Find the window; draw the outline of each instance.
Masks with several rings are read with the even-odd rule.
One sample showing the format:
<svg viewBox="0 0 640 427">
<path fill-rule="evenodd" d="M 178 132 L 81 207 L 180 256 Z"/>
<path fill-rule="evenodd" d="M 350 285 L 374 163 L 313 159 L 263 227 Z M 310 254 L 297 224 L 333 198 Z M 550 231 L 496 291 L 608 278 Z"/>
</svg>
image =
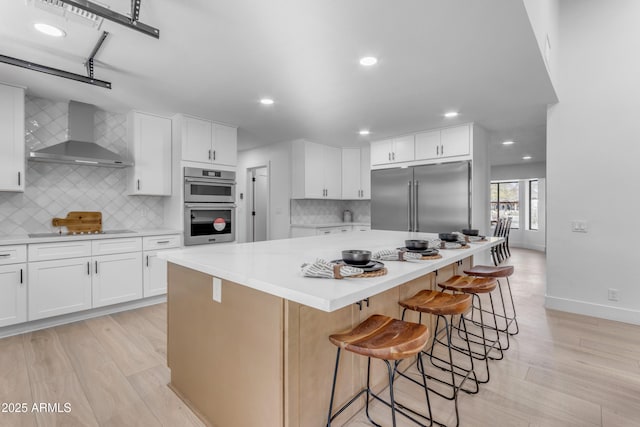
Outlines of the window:
<svg viewBox="0 0 640 427">
<path fill-rule="evenodd" d="M 529 230 L 538 230 L 538 185 L 539 183 L 537 179 L 535 180 L 530 180 L 529 183 Z"/>
<path fill-rule="evenodd" d="M 497 182 L 491 183 L 491 220 L 492 224 L 497 223 L 498 219 L 512 217 L 511 229 L 519 229 L 519 181 L 510 181 L 508 182 Z"/>
</svg>

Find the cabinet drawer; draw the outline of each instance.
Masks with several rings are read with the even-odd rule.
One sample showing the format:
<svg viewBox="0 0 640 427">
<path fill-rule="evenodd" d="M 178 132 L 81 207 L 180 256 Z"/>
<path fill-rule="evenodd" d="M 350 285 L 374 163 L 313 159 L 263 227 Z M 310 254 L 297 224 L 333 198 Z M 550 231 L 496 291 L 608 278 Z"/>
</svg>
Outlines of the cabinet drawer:
<svg viewBox="0 0 640 427">
<path fill-rule="evenodd" d="M 91 243 L 93 256 L 122 253 L 134 252 L 142 250 L 142 237 L 134 237 L 132 238 L 123 238 L 111 239 L 93 240 Z"/>
<path fill-rule="evenodd" d="M 336 227 L 325 227 L 317 228 L 317 235 L 334 234 L 344 233 L 353 231 L 352 230 L 352 226 L 350 225 L 344 225 L 346 226 Z"/>
<path fill-rule="evenodd" d="M 69 242 L 31 244 L 28 246 L 28 257 L 30 262 L 35 261 L 42 261 L 60 259 L 83 257 L 89 256 L 91 253 L 91 241 L 67 241 Z"/>
<path fill-rule="evenodd" d="M 22 263 L 26 262 L 27 258 L 27 252 L 26 245 L 10 245 L 6 246 L 0 246 L 0 265 L 5 265 L 9 264 Z"/>
<path fill-rule="evenodd" d="M 151 236 L 143 237 L 143 241 L 142 245 L 144 250 L 154 250 L 170 248 L 180 247 L 181 235 L 164 235 L 160 236 Z"/>
</svg>

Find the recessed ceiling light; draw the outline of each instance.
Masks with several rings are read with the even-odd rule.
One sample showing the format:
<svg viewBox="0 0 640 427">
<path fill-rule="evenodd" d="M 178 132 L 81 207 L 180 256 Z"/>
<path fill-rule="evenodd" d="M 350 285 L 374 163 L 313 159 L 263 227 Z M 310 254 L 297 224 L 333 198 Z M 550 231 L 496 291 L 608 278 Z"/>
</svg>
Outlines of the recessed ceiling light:
<svg viewBox="0 0 640 427">
<path fill-rule="evenodd" d="M 501 143 L 504 145 L 510 145 L 514 144 L 514 141 L 512 140 L 507 140 Z"/>
<path fill-rule="evenodd" d="M 34 23 L 34 28 L 40 32 L 49 36 L 56 37 L 64 37 L 66 34 L 63 30 L 57 27 L 48 24 L 42 23 L 36 23 L 35 25 Z"/>
<path fill-rule="evenodd" d="M 359 131 L 359 134 L 362 135 L 369 135 L 370 133 L 371 132 L 367 129 L 363 129 Z"/>
<path fill-rule="evenodd" d="M 532 156 L 526 155 L 528 156 L 523 156 L 522 159 L 525 160 L 531 160 L 532 158 Z"/>
<path fill-rule="evenodd" d="M 449 111 L 451 112 L 447 112 L 443 115 L 447 118 L 452 118 L 457 117 L 459 113 L 456 111 Z"/>
<path fill-rule="evenodd" d="M 270 105 L 274 104 L 274 100 L 270 98 L 262 98 L 261 100 L 260 98 L 260 103 L 264 105 Z"/>
<path fill-rule="evenodd" d="M 364 66 L 371 66 L 375 65 L 378 61 L 378 59 L 376 57 L 368 56 L 360 59 L 359 63 Z"/>
</svg>

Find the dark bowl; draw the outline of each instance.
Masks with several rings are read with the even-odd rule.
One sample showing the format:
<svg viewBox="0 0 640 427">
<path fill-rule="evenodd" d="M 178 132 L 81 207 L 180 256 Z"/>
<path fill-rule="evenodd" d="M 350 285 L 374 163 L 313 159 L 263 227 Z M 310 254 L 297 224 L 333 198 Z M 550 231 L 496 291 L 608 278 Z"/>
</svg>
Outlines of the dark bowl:
<svg viewBox="0 0 640 427">
<path fill-rule="evenodd" d="M 371 251 L 365 250 L 342 250 L 342 258 L 346 263 L 356 265 L 365 265 L 369 263 L 371 258 Z"/>
<path fill-rule="evenodd" d="M 458 235 L 453 233 L 439 233 L 438 237 L 442 240 L 448 242 L 454 242 L 458 241 Z"/>
<path fill-rule="evenodd" d="M 428 243 L 430 243 L 426 240 L 405 240 L 405 246 L 407 249 L 418 250 L 424 250 L 428 249 Z"/>
<path fill-rule="evenodd" d="M 478 236 L 479 234 L 479 230 L 477 229 L 464 229 L 460 231 L 465 235 L 470 236 Z"/>
</svg>

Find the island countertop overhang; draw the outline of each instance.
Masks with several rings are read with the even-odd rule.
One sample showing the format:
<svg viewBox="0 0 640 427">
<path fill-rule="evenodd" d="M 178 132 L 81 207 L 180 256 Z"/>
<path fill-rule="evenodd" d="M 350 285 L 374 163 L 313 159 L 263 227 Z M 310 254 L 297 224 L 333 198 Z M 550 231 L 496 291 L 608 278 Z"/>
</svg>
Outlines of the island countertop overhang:
<svg viewBox="0 0 640 427">
<path fill-rule="evenodd" d="M 319 257 L 328 261 L 340 258 L 342 249 L 364 249 L 374 251 L 401 247 L 406 239 L 433 239 L 438 235 L 427 233 L 373 230 L 368 231 L 249 243 L 212 245 L 206 245 L 159 253 L 158 256 L 172 263 L 320 310 L 331 312 L 390 289 L 473 255 L 479 254 L 500 243 L 502 239 L 490 237 L 486 242 L 470 243 L 470 249 L 441 250 L 442 259 L 434 260 L 400 262 L 394 261 L 385 262 L 388 271 L 386 275 L 372 278 L 332 279 L 306 278 L 301 275 L 300 266 L 305 262 L 312 262 Z"/>
</svg>

